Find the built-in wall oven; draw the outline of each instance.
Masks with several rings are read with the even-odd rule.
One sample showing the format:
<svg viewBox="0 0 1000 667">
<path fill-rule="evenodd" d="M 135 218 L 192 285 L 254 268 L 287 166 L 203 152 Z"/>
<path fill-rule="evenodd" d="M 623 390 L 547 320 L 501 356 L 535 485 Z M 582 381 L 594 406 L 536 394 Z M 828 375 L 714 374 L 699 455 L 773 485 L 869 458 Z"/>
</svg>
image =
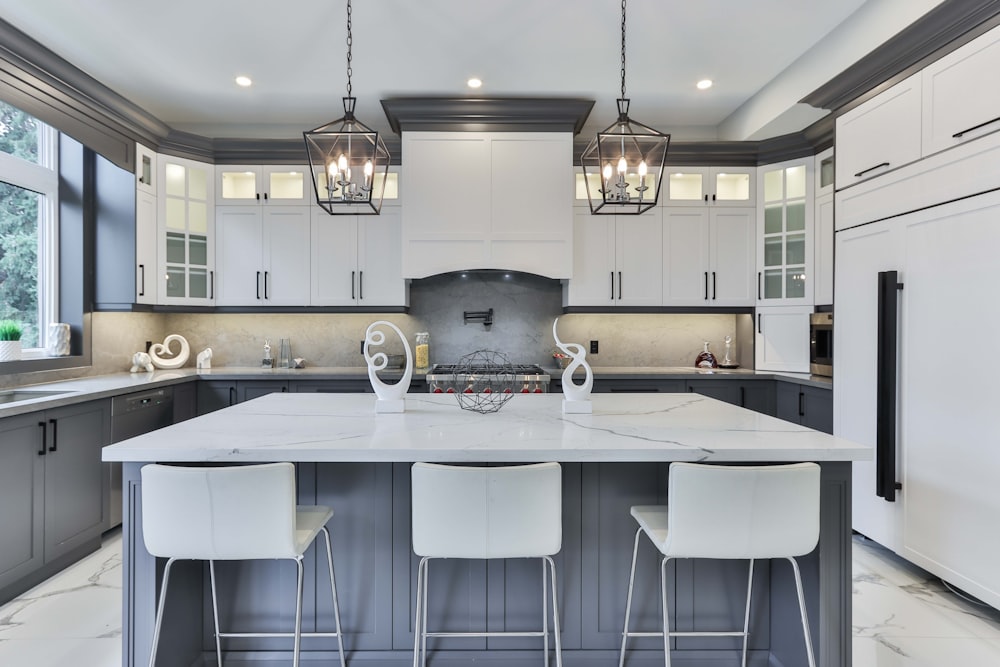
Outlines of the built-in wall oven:
<svg viewBox="0 0 1000 667">
<path fill-rule="evenodd" d="M 833 312 L 818 312 L 810 315 L 810 373 L 830 377 L 833 377 Z"/>
</svg>

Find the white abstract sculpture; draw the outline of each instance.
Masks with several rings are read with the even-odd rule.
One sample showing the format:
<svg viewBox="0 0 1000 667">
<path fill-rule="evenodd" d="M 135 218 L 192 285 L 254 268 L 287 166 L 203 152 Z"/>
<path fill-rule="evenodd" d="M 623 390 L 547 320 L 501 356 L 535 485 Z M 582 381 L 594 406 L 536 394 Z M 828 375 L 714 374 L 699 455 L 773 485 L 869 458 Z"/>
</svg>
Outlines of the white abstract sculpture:
<svg viewBox="0 0 1000 667">
<path fill-rule="evenodd" d="M 413 355 L 407 340 L 398 327 L 388 321 L 376 321 L 369 325 L 366 331 L 363 353 L 368 367 L 369 378 L 377 397 L 376 408 L 376 413 L 401 413 L 405 411 L 404 396 L 409 389 L 413 368 Z M 391 328 L 398 335 L 404 346 L 406 360 L 403 373 L 399 382 L 391 385 L 383 382 L 377 375 L 377 371 L 384 369 L 388 363 L 388 355 L 384 352 L 376 352 L 372 354 L 370 348 L 383 345 L 386 337 L 384 332 L 376 329 L 382 325 Z"/>
<path fill-rule="evenodd" d="M 211 369 L 211 361 L 213 354 L 213 350 L 209 347 L 198 354 L 196 358 L 196 369 Z"/>
<path fill-rule="evenodd" d="M 141 371 L 150 372 L 154 372 L 154 367 L 149 354 L 142 352 L 136 352 L 132 358 L 132 365 L 130 369 L 130 373 L 137 373 Z"/>
<path fill-rule="evenodd" d="M 163 343 L 155 343 L 150 347 L 149 352 L 152 362 L 157 368 L 168 369 L 174 369 L 182 367 L 188 360 L 190 353 L 190 347 L 184 336 L 176 335 L 169 335 L 165 338 Z M 172 342 L 179 342 L 180 348 L 178 352 L 174 353 L 170 348 Z M 164 353 L 174 356 L 165 358 L 159 356 Z"/>
<path fill-rule="evenodd" d="M 560 341 L 557 332 L 558 317 L 553 322 L 553 337 L 558 348 L 571 357 L 572 361 L 567 366 L 563 372 L 562 379 L 562 390 L 565 397 L 562 405 L 564 414 L 592 414 L 592 405 L 589 399 L 593 384 L 593 371 L 585 359 L 586 351 L 582 345 L 574 343 L 564 343 Z M 575 370 L 581 367 L 585 368 L 585 381 L 579 385 L 575 384 L 572 377 Z"/>
</svg>

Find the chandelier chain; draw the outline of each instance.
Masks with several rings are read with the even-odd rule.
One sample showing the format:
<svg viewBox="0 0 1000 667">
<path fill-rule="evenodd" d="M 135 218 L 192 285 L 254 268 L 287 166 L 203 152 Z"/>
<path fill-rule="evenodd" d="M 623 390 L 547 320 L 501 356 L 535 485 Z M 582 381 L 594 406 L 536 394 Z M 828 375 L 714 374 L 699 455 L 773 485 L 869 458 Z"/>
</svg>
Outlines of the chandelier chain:
<svg viewBox="0 0 1000 667">
<path fill-rule="evenodd" d="M 352 46 L 353 42 L 352 35 L 352 7 L 351 0 L 347 0 L 347 37 L 346 41 L 347 45 L 347 96 L 352 97 L 352 86 L 351 82 L 352 72 Z M 623 56 L 624 59 L 624 51 Z"/>
<path fill-rule="evenodd" d="M 621 46 L 621 98 L 625 100 L 626 82 L 625 84 L 626 68 L 626 0 L 622 0 Z"/>
</svg>

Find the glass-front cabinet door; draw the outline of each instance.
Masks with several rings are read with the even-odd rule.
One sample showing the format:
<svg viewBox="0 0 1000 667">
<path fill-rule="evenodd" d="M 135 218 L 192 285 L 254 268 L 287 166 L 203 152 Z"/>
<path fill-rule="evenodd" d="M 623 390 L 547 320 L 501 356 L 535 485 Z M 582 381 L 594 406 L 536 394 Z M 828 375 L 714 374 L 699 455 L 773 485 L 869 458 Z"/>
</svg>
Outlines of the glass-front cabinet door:
<svg viewBox="0 0 1000 667">
<path fill-rule="evenodd" d="M 668 167 L 664 176 L 666 194 L 663 204 L 671 206 L 711 205 L 720 206 L 753 206 L 755 193 L 754 188 L 755 168 L 745 167 L 688 167 L 682 168 Z"/>
<path fill-rule="evenodd" d="M 214 299 L 214 195 L 213 166 L 179 158 L 160 156 L 160 214 L 158 218 L 160 252 L 159 257 L 163 258 L 160 275 L 165 282 L 161 283 L 160 302 L 166 304 L 184 304 L 209 305 Z"/>
<path fill-rule="evenodd" d="M 313 195 L 307 178 L 308 168 L 304 166 L 282 165 L 220 165 L 215 167 L 216 205 L 245 205 L 249 204 L 308 205 Z"/>
<path fill-rule="evenodd" d="M 811 282 L 813 247 L 813 181 L 811 160 L 802 160 L 761 167 L 758 213 L 758 303 L 770 305 L 804 305 L 812 303 L 813 292 Z"/>
</svg>

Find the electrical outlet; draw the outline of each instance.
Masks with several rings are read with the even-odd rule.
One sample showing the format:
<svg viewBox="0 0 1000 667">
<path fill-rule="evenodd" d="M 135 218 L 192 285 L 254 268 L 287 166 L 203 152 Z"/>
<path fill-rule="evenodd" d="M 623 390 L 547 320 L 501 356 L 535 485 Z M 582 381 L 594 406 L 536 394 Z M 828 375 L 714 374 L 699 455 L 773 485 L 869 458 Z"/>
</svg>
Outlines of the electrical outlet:
<svg viewBox="0 0 1000 667">
<path fill-rule="evenodd" d="M 599 340 L 590 340 L 590 354 L 599 354 Z"/>
</svg>

